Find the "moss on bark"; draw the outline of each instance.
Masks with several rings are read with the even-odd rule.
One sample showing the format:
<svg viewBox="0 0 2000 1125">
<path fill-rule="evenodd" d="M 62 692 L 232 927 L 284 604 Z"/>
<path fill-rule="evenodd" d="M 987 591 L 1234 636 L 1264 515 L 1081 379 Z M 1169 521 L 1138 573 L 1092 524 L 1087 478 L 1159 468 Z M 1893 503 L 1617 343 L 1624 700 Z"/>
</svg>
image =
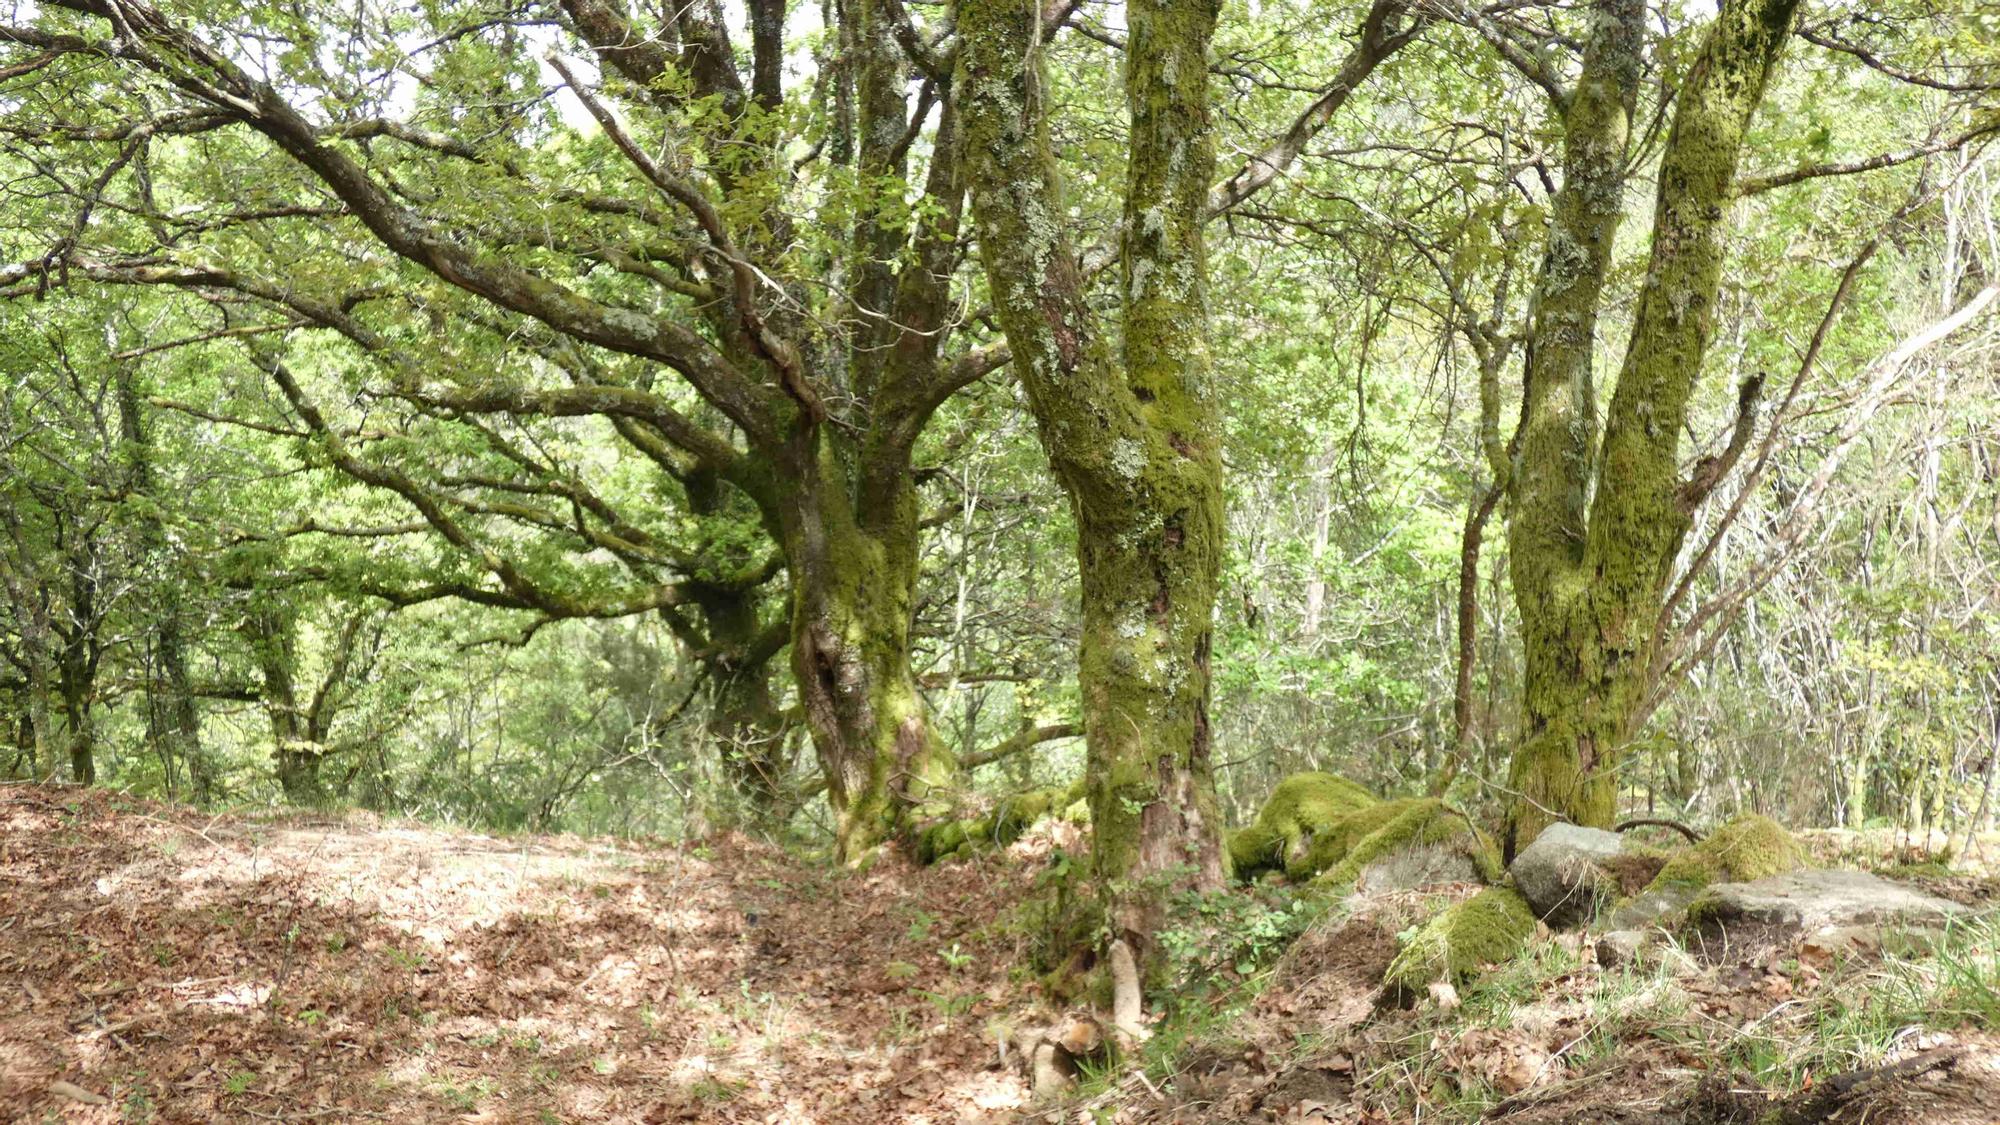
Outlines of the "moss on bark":
<svg viewBox="0 0 2000 1125">
<path fill-rule="evenodd" d="M 1086 728 L 1094 874 L 1116 904 L 1113 932 L 1149 959 L 1172 886 L 1220 887 L 1225 869 L 1210 760 L 1210 648 L 1223 533 L 1219 406 L 1211 385 L 1202 230 L 1213 162 L 1207 107 L 1207 50 L 1217 12 L 1210 0 L 1141 0 L 1127 6 L 1126 96 L 1131 119 L 1121 286 L 1122 332 L 1107 332 L 1088 299 L 1066 226 L 1047 120 L 1049 104 L 1039 56 L 1044 35 L 1037 8 L 1004 0 L 966 0 L 957 8 L 961 45 L 954 85 L 963 125 L 961 153 L 992 298 L 1050 461 L 1076 512 L 1082 600 L 1079 682 Z"/>
<path fill-rule="evenodd" d="M 1656 687 L 1655 641 L 1676 559 L 1702 492 L 1681 481 L 1679 445 L 1712 331 L 1722 257 L 1721 236 L 1744 138 L 1799 0 L 1725 0 L 1682 87 L 1661 165 L 1650 254 L 1631 333 L 1599 439 L 1589 355 L 1613 236 L 1623 209 L 1623 164 L 1645 7 L 1628 0 L 1596 0 L 1594 29 L 1576 94 L 1568 105 L 1564 185 L 1558 195 L 1536 298 L 1509 526 L 1513 578 L 1524 643 L 1523 731 L 1512 769 L 1507 855 L 1511 857 L 1556 819 L 1607 828 L 1615 815 L 1617 767 Z"/>
</svg>

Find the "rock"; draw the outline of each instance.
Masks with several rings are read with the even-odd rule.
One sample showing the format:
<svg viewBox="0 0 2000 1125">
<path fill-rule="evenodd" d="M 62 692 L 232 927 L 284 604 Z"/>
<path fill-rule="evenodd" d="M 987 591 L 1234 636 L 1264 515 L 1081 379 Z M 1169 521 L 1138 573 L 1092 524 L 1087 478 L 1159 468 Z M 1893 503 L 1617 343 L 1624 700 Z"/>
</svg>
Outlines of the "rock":
<svg viewBox="0 0 2000 1125">
<path fill-rule="evenodd" d="M 1653 932 L 1637 930 L 1612 930 L 1600 936 L 1595 947 L 1598 964 L 1606 969 L 1638 965 L 1655 938 Z"/>
<path fill-rule="evenodd" d="M 1623 840 L 1614 832 L 1557 823 L 1546 829 L 1516 857 L 1509 869 L 1517 889 L 1541 918 L 1554 928 L 1568 928 L 1589 920 L 1600 899 L 1615 892 L 1614 883 L 1599 864 L 1623 852 Z"/>
<path fill-rule="evenodd" d="M 1642 929 L 1666 923 L 1687 909 L 1701 892 L 1697 887 L 1677 885 L 1665 885 L 1654 887 L 1620 904 L 1613 910 L 1608 924 L 1615 930 Z"/>
<path fill-rule="evenodd" d="M 1800 931 L 1867 925 L 1935 927 L 1964 912 L 1960 905 L 1865 872 L 1837 869 L 1800 871 L 1741 883 L 1719 883 L 1711 886 L 1690 906 L 1691 916 L 1722 926 L 1753 924 Z"/>
<path fill-rule="evenodd" d="M 1435 884 L 1482 881 L 1478 865 L 1463 848 L 1433 844 L 1410 847 L 1388 853 L 1363 867 L 1355 882 L 1355 893 L 1360 894 L 1377 894 L 1411 890 Z"/>
<path fill-rule="evenodd" d="M 1470 898 L 1450 906 L 1421 927 L 1385 970 L 1383 982 L 1390 998 L 1404 1005 L 1425 994 L 1430 983 L 1441 980 L 1456 984 L 1474 977 L 1485 965 L 1505 961 L 1517 956 L 1537 931 L 1537 920 L 1523 898 L 1511 888 L 1489 887 Z"/>
<path fill-rule="evenodd" d="M 1877 955 L 1885 952 L 1904 955 L 1919 955 L 1934 952 L 1944 936 L 1942 931 L 1926 926 L 1907 928 L 1901 925 L 1860 924 L 1824 926 L 1810 934 L 1801 942 L 1799 956 L 1803 962 L 1816 966 L 1823 966 L 1836 961 Z"/>
</svg>

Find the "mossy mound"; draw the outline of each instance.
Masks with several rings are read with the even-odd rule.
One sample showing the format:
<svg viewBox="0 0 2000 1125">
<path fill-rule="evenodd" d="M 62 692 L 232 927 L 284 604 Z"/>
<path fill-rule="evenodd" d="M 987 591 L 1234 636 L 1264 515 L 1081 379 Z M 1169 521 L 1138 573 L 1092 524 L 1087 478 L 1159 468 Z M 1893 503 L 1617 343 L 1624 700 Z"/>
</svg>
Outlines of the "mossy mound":
<svg viewBox="0 0 2000 1125">
<path fill-rule="evenodd" d="M 1289 869 L 1326 833 L 1352 814 L 1377 806 L 1377 798 L 1364 787 L 1348 779 L 1321 772 L 1302 772 L 1288 777 L 1276 786 L 1253 823 L 1228 834 L 1226 844 L 1236 876 L 1249 880 L 1264 872 L 1281 868 Z"/>
<path fill-rule="evenodd" d="M 1768 818 L 1754 814 L 1743 814 L 1722 825 L 1702 841 L 1669 858 L 1647 889 L 1670 887 L 1699 889 L 1719 882 L 1747 882 L 1795 870 L 1805 863 L 1806 850 L 1787 830 Z"/>
<path fill-rule="evenodd" d="M 1348 815 L 1315 836 L 1311 848 L 1297 861 L 1287 866 L 1287 875 L 1297 881 L 1315 877 L 1326 886 L 1353 883 L 1370 864 L 1400 851 L 1422 847 L 1449 847 L 1464 852 L 1482 881 L 1498 881 L 1502 868 L 1497 850 L 1466 818 L 1450 808 L 1444 801 L 1430 798 L 1409 798 L 1380 803 Z"/>
<path fill-rule="evenodd" d="M 1632 929 L 1667 924 L 1676 919 L 1712 883 L 1747 882 L 1796 870 L 1806 862 L 1806 849 L 1783 828 L 1762 815 L 1746 814 L 1729 821 L 1700 842 L 1669 857 L 1642 891 L 1621 901 L 1610 914 L 1609 926 L 1614 929 Z"/>
<path fill-rule="evenodd" d="M 1526 900 L 1511 888 L 1489 887 L 1470 898 L 1449 907 L 1423 926 L 1388 966 L 1383 982 L 1391 998 L 1404 1003 L 1419 995 L 1432 983 L 1441 980 L 1457 984 L 1476 974 L 1483 966 L 1507 960 L 1519 954 L 1536 931 L 1536 917 Z"/>
<path fill-rule="evenodd" d="M 1084 782 L 1080 779 L 1068 786 L 1032 790 L 1001 799 L 982 815 L 937 822 L 921 830 L 915 840 L 916 857 L 920 863 L 930 864 L 950 858 L 964 858 L 983 847 L 1002 847 L 1017 839 L 1036 823 L 1048 817 L 1058 816 L 1080 823 L 1088 820 L 1088 809 L 1084 802 Z"/>
</svg>

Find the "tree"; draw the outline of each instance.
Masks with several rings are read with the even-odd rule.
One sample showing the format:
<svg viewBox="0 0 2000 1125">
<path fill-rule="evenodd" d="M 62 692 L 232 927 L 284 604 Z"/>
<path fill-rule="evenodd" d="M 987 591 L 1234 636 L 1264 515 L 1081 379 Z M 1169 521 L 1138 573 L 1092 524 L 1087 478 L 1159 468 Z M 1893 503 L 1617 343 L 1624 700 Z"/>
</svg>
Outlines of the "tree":
<svg viewBox="0 0 2000 1125">
<path fill-rule="evenodd" d="M 1122 227 L 1119 337 L 1109 332 L 1089 303 L 1053 166 L 1036 9 L 981 0 L 960 10 L 966 165 L 990 291 L 1038 421 L 1042 443 L 1076 513 L 1084 614 L 1080 671 L 1096 878 L 1108 888 L 1124 888 L 1113 914 L 1113 936 L 1142 960 L 1151 953 L 1167 886 L 1220 887 L 1224 874 L 1212 772 L 1209 706 L 1212 617 L 1223 548 L 1220 425 L 1209 370 L 1203 230 L 1214 161 L 1207 102 L 1207 52 L 1217 13 L 1209 0 L 1148 0 L 1131 6 L 1125 76 L 1131 140 Z"/>
<path fill-rule="evenodd" d="M 781 555 L 793 590 L 789 639 L 794 674 L 850 859 L 891 834 L 950 778 L 950 755 L 934 735 L 909 665 L 918 524 L 914 447 L 928 417 L 947 396 L 1006 362 L 1004 347 L 945 354 L 960 318 L 951 296 L 961 198 L 949 101 L 940 112 L 920 178 L 909 167 L 947 77 L 911 25 L 885 4 L 850 10 L 824 63 L 832 91 L 803 121 L 818 138 L 802 161 L 783 92 L 782 5 L 754 4 L 750 66 L 740 67 L 720 7 L 703 3 L 655 21 L 591 0 L 561 6 L 562 37 L 597 64 L 596 84 L 560 54 L 548 61 L 599 129 L 581 148 L 549 144 L 562 135 L 534 83 L 532 44 L 510 22 L 439 10 L 429 25 L 374 21 L 369 14 L 252 15 L 249 33 L 225 16 L 83 0 L 0 35 L 40 54 L 26 74 L 111 59 L 121 68 L 109 85 L 21 129 L 68 147 L 88 173 L 75 204 L 84 218 L 105 198 L 145 220 L 86 246 L 86 222 L 8 278 L 178 285 L 225 303 L 251 296 L 277 324 L 233 323 L 221 331 L 248 334 L 279 326 L 331 331 L 376 366 L 386 395 L 438 417 L 600 418 L 672 479 L 702 478 L 748 499 Z M 672 583 L 580 596 L 550 587 L 499 540 L 468 524 L 446 488 L 354 451 L 280 348 L 259 346 L 256 358 L 336 466 L 414 506 L 433 531 L 484 572 L 450 592 L 552 618 L 609 616 L 700 600 Z M 417 350 L 425 320 L 539 349 L 541 385 L 441 369 Z M 564 528 L 596 549 L 659 560 L 666 551 L 608 508 L 571 493 Z M 404 83 L 404 36 L 432 36 L 414 121 L 390 117 L 388 89 Z M 189 146 L 224 153 L 258 183 L 270 206 L 235 209 L 241 182 L 215 182 Z M 355 259 L 356 270 L 301 271 L 277 245 L 316 245 Z M 152 182 L 172 170 L 173 189 L 199 202 L 200 221 L 159 205 Z M 382 49 L 322 54 L 316 45 L 336 28 Z M 287 45 L 282 77 L 247 65 L 275 42 Z M 676 373 L 699 402 L 653 385 L 655 370 Z M 909 108 L 911 61 L 925 77 L 917 113 Z M 838 238 L 797 237 L 812 208 L 814 224 Z"/>
<path fill-rule="evenodd" d="M 1527 353 L 1518 452 L 1511 479 L 1507 535 L 1526 658 L 1523 730 L 1510 775 L 1509 853 L 1555 820 L 1607 827 L 1615 817 L 1620 758 L 1651 687 L 1651 647 L 1676 560 L 1695 511 L 1740 455 L 1755 422 L 1762 380 L 1747 379 L 1739 392 L 1737 438 L 1683 479 L 1678 454 L 1695 382 L 1713 334 L 1724 226 L 1746 130 L 1791 27 L 1796 0 L 1742 0 L 1723 4 L 1678 95 L 1660 169 L 1651 250 L 1630 336 L 1600 432 L 1591 354 L 1614 238 L 1625 211 L 1625 179 L 1646 9 L 1631 0 L 1599 0 L 1576 89 L 1566 96 L 1564 178 L 1553 202 L 1549 239 L 1538 282 Z"/>
</svg>

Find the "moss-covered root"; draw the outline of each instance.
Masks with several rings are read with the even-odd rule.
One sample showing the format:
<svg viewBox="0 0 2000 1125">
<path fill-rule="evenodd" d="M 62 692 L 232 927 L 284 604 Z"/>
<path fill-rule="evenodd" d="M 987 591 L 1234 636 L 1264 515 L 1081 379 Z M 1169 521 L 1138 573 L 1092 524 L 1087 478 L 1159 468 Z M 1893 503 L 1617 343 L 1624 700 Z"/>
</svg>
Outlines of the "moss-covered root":
<svg viewBox="0 0 2000 1125">
<path fill-rule="evenodd" d="M 1806 851 L 1783 827 L 1760 815 L 1744 814 L 1724 824 L 1701 842 L 1676 854 L 1660 871 L 1648 888 L 1701 888 L 1717 882 L 1746 882 L 1792 871 L 1804 864 Z"/>
<path fill-rule="evenodd" d="M 1346 817 L 1377 804 L 1377 799 L 1366 788 L 1348 779 L 1321 772 L 1301 772 L 1279 782 L 1252 823 L 1227 835 L 1226 846 L 1235 876 L 1248 881 L 1271 869 L 1288 868 L 1303 858 L 1316 839 Z"/>
<path fill-rule="evenodd" d="M 1032 790 L 1002 799 L 982 815 L 939 821 L 917 832 L 914 842 L 916 857 L 920 863 L 928 864 L 955 857 L 962 858 L 983 847 L 1003 847 L 1017 839 L 1036 823 L 1048 817 L 1059 816 L 1080 822 L 1089 816 L 1084 801 L 1083 782 L 1079 780 L 1067 787 L 1054 787 Z"/>
<path fill-rule="evenodd" d="M 1316 836 L 1310 849 L 1287 867 L 1287 874 L 1296 881 L 1316 877 L 1320 883 L 1330 886 L 1353 883 L 1370 863 L 1401 850 L 1430 846 L 1453 846 L 1463 849 L 1484 881 L 1497 881 L 1503 871 L 1496 849 L 1466 818 L 1438 799 L 1410 798 L 1381 803 L 1351 814 Z"/>
<path fill-rule="evenodd" d="M 1471 898 L 1451 906 L 1426 923 L 1394 959 L 1384 974 L 1385 996 L 1397 1004 L 1408 1004 L 1435 981 L 1463 982 L 1486 965 L 1505 961 L 1519 954 L 1536 931 L 1536 917 L 1526 901 L 1512 888 L 1488 887 Z"/>
</svg>

